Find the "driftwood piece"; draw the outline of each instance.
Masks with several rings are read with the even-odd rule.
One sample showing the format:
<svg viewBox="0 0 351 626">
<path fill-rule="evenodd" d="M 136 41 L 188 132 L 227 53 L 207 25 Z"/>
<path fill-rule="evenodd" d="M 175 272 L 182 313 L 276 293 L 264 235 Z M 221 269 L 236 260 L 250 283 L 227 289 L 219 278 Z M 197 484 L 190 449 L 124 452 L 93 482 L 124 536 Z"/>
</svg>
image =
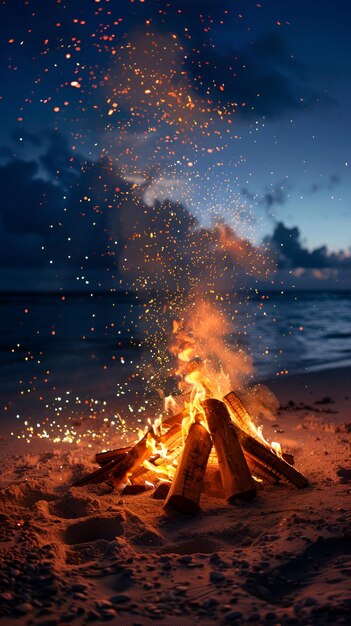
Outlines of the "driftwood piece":
<svg viewBox="0 0 351 626">
<path fill-rule="evenodd" d="M 239 438 L 245 453 L 247 453 L 254 459 L 270 471 L 284 478 L 293 484 L 298 488 L 305 488 L 308 484 L 308 479 L 283 459 L 273 452 L 262 443 L 252 437 L 243 431 L 239 431 Z"/>
<path fill-rule="evenodd" d="M 191 426 L 186 440 L 180 461 L 164 506 L 166 510 L 174 508 L 181 512 L 195 514 L 199 509 L 199 504 L 207 462 L 212 446 L 211 438 L 208 432 L 204 426 L 198 423 L 194 422 Z"/>
<path fill-rule="evenodd" d="M 206 418 L 213 440 L 214 445 L 218 459 L 223 486 L 226 498 L 230 502 L 237 498 L 246 499 L 252 499 L 256 494 L 256 488 L 239 442 L 235 427 L 232 421 L 227 408 L 223 402 L 215 399 L 207 399 L 202 402 Z"/>
<path fill-rule="evenodd" d="M 154 499 L 165 500 L 169 492 L 171 485 L 171 483 L 167 482 L 162 482 L 158 484 L 153 493 L 152 496 Z"/>
<path fill-rule="evenodd" d="M 126 484 L 122 491 L 122 495 L 138 495 L 145 492 L 147 488 L 145 484 Z"/>
</svg>

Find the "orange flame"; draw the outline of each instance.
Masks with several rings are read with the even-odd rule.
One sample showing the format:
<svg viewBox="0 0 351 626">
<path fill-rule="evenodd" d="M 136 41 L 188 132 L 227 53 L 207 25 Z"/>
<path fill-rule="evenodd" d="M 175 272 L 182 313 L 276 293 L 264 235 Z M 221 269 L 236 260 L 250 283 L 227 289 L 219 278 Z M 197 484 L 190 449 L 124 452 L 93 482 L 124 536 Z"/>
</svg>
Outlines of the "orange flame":
<svg viewBox="0 0 351 626">
<path fill-rule="evenodd" d="M 165 410 L 168 415 L 183 411 L 184 416 L 179 440 L 168 449 L 166 445 L 156 440 L 163 433 L 162 418 L 157 418 L 152 426 L 152 432 L 156 435 L 148 437 L 147 444 L 150 448 L 151 454 L 156 458 L 144 462 L 144 467 L 152 472 L 161 480 L 172 480 L 175 474 L 177 462 L 192 422 L 198 422 L 208 428 L 202 404 L 207 397 L 222 399 L 232 388 L 244 389 L 244 377 L 251 371 L 250 359 L 240 350 L 229 350 L 223 338 L 228 329 L 220 314 L 209 303 L 199 303 L 186 323 L 178 321 L 173 322 L 174 343 L 170 351 L 179 359 L 176 374 L 179 379 L 179 387 L 181 394 L 175 397 L 169 396 L 164 399 Z M 277 455 L 281 456 L 281 448 L 279 443 L 266 441 L 262 433 L 262 427 L 256 425 L 249 412 L 245 412 L 245 424 L 240 424 L 247 432 L 273 450 Z M 235 414 L 231 417 L 235 422 Z"/>
</svg>

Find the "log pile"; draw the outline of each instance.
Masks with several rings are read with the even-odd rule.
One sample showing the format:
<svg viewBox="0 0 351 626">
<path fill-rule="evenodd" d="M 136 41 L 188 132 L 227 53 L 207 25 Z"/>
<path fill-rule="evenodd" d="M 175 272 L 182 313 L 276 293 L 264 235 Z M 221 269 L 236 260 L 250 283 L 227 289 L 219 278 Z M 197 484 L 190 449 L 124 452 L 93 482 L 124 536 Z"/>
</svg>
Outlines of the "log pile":
<svg viewBox="0 0 351 626">
<path fill-rule="evenodd" d="M 124 487 L 128 493 L 139 493 L 149 484 L 162 486 L 154 494 L 161 493 L 165 500 L 164 507 L 167 511 L 175 509 L 183 513 L 194 514 L 200 509 L 201 492 L 225 498 L 230 504 L 239 499 L 250 500 L 255 497 L 260 482 L 277 483 L 283 479 L 300 489 L 308 485 L 308 479 L 294 468 L 292 455 L 278 455 L 267 443 L 250 434 L 251 417 L 236 392 L 230 392 L 222 401 L 212 398 L 202 400 L 202 410 L 191 423 L 185 440 L 181 431 L 185 413 L 181 412 L 164 420 L 161 431 L 153 427 L 134 445 L 96 454 L 96 462 L 101 466 L 96 471 L 75 482 L 74 487 L 109 481 L 118 489 Z M 166 456 L 157 451 L 166 450 Z"/>
</svg>

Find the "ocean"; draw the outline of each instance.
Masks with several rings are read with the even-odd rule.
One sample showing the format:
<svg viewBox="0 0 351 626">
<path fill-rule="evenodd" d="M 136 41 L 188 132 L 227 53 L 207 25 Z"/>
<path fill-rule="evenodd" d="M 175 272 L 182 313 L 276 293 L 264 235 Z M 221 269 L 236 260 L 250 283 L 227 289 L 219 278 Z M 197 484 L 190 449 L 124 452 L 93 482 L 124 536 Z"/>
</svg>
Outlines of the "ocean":
<svg viewBox="0 0 351 626">
<path fill-rule="evenodd" d="M 152 371 L 145 374 L 143 363 L 147 351 L 140 325 L 144 304 L 136 301 L 135 297 L 112 293 L 78 294 L 13 294 L 0 294 L 0 364 L 2 419 L 11 425 L 17 421 L 31 429 L 58 428 L 61 433 L 66 421 L 79 425 L 82 419 L 121 419 L 121 407 L 133 416 L 133 424 L 143 423 L 143 416 L 151 407 L 156 390 L 147 387 L 154 375 Z M 254 380 L 260 381 L 280 375 L 308 372 L 351 365 L 351 294 L 336 292 L 284 292 L 252 297 L 245 305 L 237 307 L 234 302 L 222 304 L 231 319 L 231 331 L 226 338 L 228 344 L 241 347 L 251 354 L 254 366 Z M 164 393 L 171 393 L 176 383 L 171 376 Z"/>
</svg>

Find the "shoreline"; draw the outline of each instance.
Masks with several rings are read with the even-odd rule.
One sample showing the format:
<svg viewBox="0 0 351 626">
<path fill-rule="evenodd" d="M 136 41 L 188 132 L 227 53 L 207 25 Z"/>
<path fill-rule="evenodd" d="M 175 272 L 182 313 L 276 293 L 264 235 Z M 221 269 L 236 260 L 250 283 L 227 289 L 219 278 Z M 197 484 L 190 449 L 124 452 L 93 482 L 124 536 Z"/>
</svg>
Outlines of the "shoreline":
<svg viewBox="0 0 351 626">
<path fill-rule="evenodd" d="M 294 373 L 267 379 L 262 382 L 272 389 L 273 392 L 281 394 L 282 398 L 286 399 L 286 394 L 293 392 L 295 387 L 298 392 L 303 394 L 304 398 L 309 395 L 317 392 L 316 386 L 323 388 L 324 395 L 332 392 L 336 393 L 340 401 L 342 400 L 344 385 L 347 389 L 351 387 L 351 365 L 344 366 L 329 368 L 302 373 Z M 350 398 L 350 409 L 351 407 L 351 390 L 350 393 L 346 393 Z"/>
</svg>

